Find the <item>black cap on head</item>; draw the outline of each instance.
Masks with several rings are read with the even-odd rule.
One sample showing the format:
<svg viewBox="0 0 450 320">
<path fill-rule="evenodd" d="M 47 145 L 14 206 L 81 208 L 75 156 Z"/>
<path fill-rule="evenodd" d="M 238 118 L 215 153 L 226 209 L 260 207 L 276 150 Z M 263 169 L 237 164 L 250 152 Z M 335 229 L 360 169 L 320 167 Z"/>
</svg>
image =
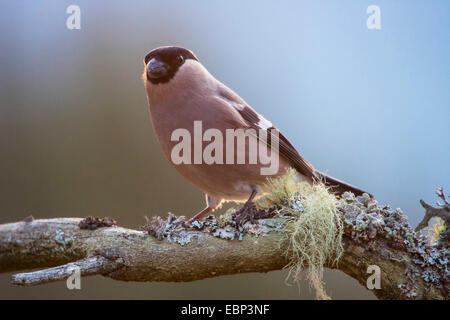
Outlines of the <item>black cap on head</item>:
<svg viewBox="0 0 450 320">
<path fill-rule="evenodd" d="M 198 60 L 196 56 L 190 50 L 180 47 L 169 46 L 165 47 L 161 47 L 154 49 L 147 54 L 144 59 L 145 68 L 145 72 L 147 80 L 154 84 L 165 83 L 169 81 L 176 73 L 180 66 L 188 59 Z"/>
</svg>

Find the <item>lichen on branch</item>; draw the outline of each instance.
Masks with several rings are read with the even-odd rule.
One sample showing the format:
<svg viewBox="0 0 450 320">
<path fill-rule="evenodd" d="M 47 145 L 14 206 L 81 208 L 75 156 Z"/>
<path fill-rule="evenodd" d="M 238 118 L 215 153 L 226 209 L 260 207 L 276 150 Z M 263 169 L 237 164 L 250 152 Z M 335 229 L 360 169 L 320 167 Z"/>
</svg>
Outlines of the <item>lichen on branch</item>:
<svg viewBox="0 0 450 320">
<path fill-rule="evenodd" d="M 80 265 L 87 275 L 99 274 L 116 280 L 131 281 L 190 281 L 230 274 L 249 272 L 265 272 L 282 269 L 292 261 L 286 236 L 286 227 L 292 217 L 281 213 L 283 207 L 280 203 L 262 219 L 256 219 L 254 224 L 248 222 L 239 226 L 233 223 L 233 216 L 231 212 L 216 218 L 212 216 L 188 228 L 183 227 L 185 218 L 169 215 L 169 219 L 156 218 L 152 228 L 141 231 L 106 225 L 94 230 L 79 228 L 81 218 L 40 219 L 0 225 L 0 272 L 7 272 L 41 268 L 41 270 L 13 275 L 12 283 L 16 285 L 34 285 L 51 281 L 61 281 L 67 277 L 64 267 L 72 263 Z M 337 203 L 337 209 L 343 225 L 342 241 L 343 251 L 338 264 L 326 260 L 325 267 L 336 268 L 355 278 L 365 287 L 368 276 L 367 268 L 372 265 L 380 266 L 381 273 L 381 288 L 373 291 L 379 299 L 449 299 L 449 287 L 448 246 L 432 246 L 425 236 L 414 231 L 409 224 L 406 216 L 401 210 L 379 205 L 368 197 L 356 197 L 348 192 Z M 306 205 L 306 199 L 300 197 L 290 205 L 300 212 Z M 308 263 L 306 258 L 301 257 L 306 268 Z"/>
</svg>

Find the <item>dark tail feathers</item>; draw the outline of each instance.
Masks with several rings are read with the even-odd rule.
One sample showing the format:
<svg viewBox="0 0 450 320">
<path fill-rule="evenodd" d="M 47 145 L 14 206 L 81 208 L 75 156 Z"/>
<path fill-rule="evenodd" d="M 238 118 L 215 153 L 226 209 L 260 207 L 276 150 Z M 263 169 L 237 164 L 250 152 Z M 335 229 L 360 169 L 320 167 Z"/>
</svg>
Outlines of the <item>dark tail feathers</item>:
<svg viewBox="0 0 450 320">
<path fill-rule="evenodd" d="M 316 173 L 322 180 L 326 185 L 330 187 L 331 191 L 341 196 L 344 192 L 349 191 L 353 193 L 357 196 L 361 196 L 363 193 L 367 193 L 373 199 L 373 195 L 368 192 L 365 191 L 347 183 L 339 180 L 323 173 L 318 171 L 316 171 Z"/>
</svg>

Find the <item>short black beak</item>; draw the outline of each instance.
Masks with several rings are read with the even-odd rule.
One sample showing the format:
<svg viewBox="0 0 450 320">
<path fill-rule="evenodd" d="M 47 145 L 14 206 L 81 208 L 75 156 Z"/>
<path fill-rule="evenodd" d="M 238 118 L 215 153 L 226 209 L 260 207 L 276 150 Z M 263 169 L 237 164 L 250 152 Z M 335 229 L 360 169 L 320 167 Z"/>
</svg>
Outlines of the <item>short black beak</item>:
<svg viewBox="0 0 450 320">
<path fill-rule="evenodd" d="M 152 58 L 147 64 L 147 76 L 152 79 L 158 79 L 168 75 L 168 73 L 167 66 L 162 62 L 155 58 Z"/>
</svg>

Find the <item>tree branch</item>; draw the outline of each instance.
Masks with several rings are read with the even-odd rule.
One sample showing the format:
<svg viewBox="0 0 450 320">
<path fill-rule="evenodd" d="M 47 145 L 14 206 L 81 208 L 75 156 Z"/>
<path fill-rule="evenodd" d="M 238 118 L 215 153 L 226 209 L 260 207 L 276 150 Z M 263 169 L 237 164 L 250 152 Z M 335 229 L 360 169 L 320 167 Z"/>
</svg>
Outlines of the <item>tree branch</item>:
<svg viewBox="0 0 450 320">
<path fill-rule="evenodd" d="M 243 229 L 236 229 L 210 217 L 203 223 L 196 224 L 189 230 L 183 227 L 183 219 L 170 215 L 167 221 L 159 220 L 158 239 L 145 232 L 115 226 L 98 228 L 94 230 L 80 229 L 82 219 L 68 218 L 32 220 L 0 225 L 0 272 L 7 272 L 40 268 L 50 268 L 33 272 L 13 275 L 10 281 L 16 285 L 34 285 L 67 279 L 72 273 L 69 267 L 78 266 L 83 276 L 99 274 L 113 279 L 127 281 L 191 281 L 217 276 L 248 272 L 265 272 L 282 269 L 289 261 L 289 256 L 283 243 L 280 218 L 257 220 L 255 225 L 247 223 Z M 344 244 L 345 252 L 336 268 L 356 279 L 364 286 L 370 274 L 366 272 L 369 265 L 378 265 L 381 271 L 381 288 L 373 291 L 379 299 L 448 299 L 449 280 L 448 259 L 445 254 L 445 248 L 439 249 L 429 245 L 424 237 L 414 232 L 408 224 L 405 216 L 399 209 L 394 210 L 387 206 L 381 207 L 365 198 L 346 196 L 341 207 L 345 227 Z"/>
<path fill-rule="evenodd" d="M 425 215 L 422 221 L 418 225 L 415 229 L 416 232 L 428 226 L 429 222 L 433 217 L 437 217 L 442 219 L 446 225 L 446 229 L 440 236 L 439 240 L 438 245 L 444 245 L 450 243 L 450 230 L 448 227 L 450 224 L 450 204 L 447 200 L 443 188 L 441 187 L 436 190 L 437 196 L 443 200 L 444 204 L 437 202 L 438 208 L 433 207 L 421 199 L 420 202 L 422 206 L 425 210 Z"/>
<path fill-rule="evenodd" d="M 80 276 L 85 276 L 101 274 L 105 274 L 115 270 L 117 265 L 104 257 L 100 256 L 94 256 L 85 259 L 55 267 L 41 270 L 34 272 L 17 274 L 12 276 L 11 281 L 14 284 L 29 286 L 34 285 L 64 280 L 73 274 L 74 267 L 78 267 L 80 271 Z"/>
</svg>

